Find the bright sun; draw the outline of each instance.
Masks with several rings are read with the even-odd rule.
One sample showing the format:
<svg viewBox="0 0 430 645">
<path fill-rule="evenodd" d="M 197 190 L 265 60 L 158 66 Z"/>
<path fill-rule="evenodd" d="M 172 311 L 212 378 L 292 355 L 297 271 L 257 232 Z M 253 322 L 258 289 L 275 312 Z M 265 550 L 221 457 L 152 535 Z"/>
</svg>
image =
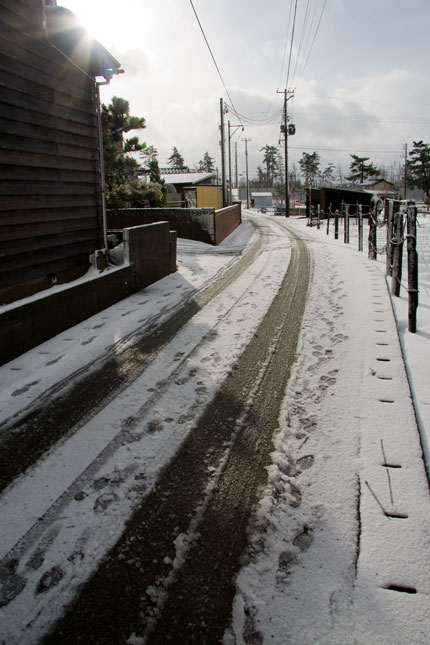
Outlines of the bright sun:
<svg viewBox="0 0 430 645">
<path fill-rule="evenodd" d="M 142 37 L 139 18 L 140 8 L 138 0 L 123 0 L 120 4 L 115 0 L 58 0 L 58 4 L 72 11 L 89 32 L 107 48 L 127 49 L 137 47 Z"/>
</svg>

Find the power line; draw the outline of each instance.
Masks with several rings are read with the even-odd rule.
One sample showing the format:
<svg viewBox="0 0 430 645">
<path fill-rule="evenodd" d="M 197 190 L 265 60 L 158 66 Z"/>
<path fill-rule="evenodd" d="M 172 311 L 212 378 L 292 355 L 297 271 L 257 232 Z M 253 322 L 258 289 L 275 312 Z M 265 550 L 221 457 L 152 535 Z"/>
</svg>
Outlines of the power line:
<svg viewBox="0 0 430 645">
<path fill-rule="evenodd" d="M 287 77 L 286 81 L 285 88 L 288 89 L 288 85 L 290 69 L 292 54 L 292 48 L 294 39 L 295 27 L 297 8 L 297 0 L 295 0 L 295 5 L 293 22 L 292 33 L 290 44 L 289 60 L 288 62 Z"/>
<path fill-rule="evenodd" d="M 302 58 L 300 62 L 300 67 L 303 63 L 303 60 L 305 60 L 307 56 L 307 52 L 309 52 L 309 44 L 313 32 L 314 24 L 316 18 L 319 0 L 315 0 L 315 3 L 313 11 L 312 17 L 309 28 L 307 34 L 306 41 L 303 50 L 303 54 Z M 298 74 L 296 73 L 293 79 L 295 79 L 294 84 L 297 85 Z M 298 72 L 299 64 L 297 66 L 296 72 Z M 299 63 L 299 59 L 296 60 Z"/>
<path fill-rule="evenodd" d="M 271 115 L 266 117 L 260 118 L 245 115 L 235 110 L 229 106 L 226 102 L 226 107 L 232 111 L 234 111 L 235 115 L 242 120 L 242 122 L 248 125 L 267 125 L 275 122 L 280 118 L 281 112 L 279 109 Z"/>
<path fill-rule="evenodd" d="M 293 0 L 290 0 L 290 7 L 288 19 L 287 28 L 285 36 L 285 41 L 284 46 L 283 57 L 281 67 L 281 69 L 278 82 L 278 91 L 280 85 L 284 68 L 285 64 L 286 53 L 288 41 L 288 37 L 290 26 L 292 7 Z"/>
<path fill-rule="evenodd" d="M 298 113 L 300 114 L 296 114 L 296 119 L 321 119 L 325 120 L 329 119 L 349 121 L 371 121 L 379 123 L 401 123 L 413 125 L 425 125 L 430 123 L 430 119 L 424 117 L 408 118 L 400 116 L 381 118 L 377 116 L 367 115 L 358 115 L 318 114 L 311 114 L 305 115 Z"/>
<path fill-rule="evenodd" d="M 311 53 L 320 27 L 321 22 L 325 9 L 327 0 L 324 0 L 324 5 L 323 5 L 319 20 L 316 28 L 313 40 L 303 67 L 295 88 L 295 90 L 302 79 Z"/>
<path fill-rule="evenodd" d="M 191 5 L 199 26 L 207 46 L 215 66 L 224 88 L 232 106 L 232 110 L 238 118 L 240 120 L 236 110 L 235 110 L 233 101 L 230 95 L 221 73 L 218 65 L 207 38 L 199 18 L 195 8 L 192 0 L 189 1 Z"/>
<path fill-rule="evenodd" d="M 294 146 L 290 146 L 290 149 L 299 150 L 327 151 L 346 152 L 359 152 L 379 154 L 395 154 L 399 153 L 399 150 L 373 149 L 363 149 L 352 147 L 345 149 L 341 149 L 330 147 L 316 147 Z"/>
<path fill-rule="evenodd" d="M 297 78 L 296 77 L 296 73 L 300 56 L 304 35 L 306 31 L 307 22 L 309 14 L 309 9 L 311 0 L 307 0 L 306 8 L 302 26 L 301 34 L 299 44 L 297 51 L 294 70 L 293 75 L 293 79 Z M 309 37 L 308 34 L 305 45 L 305 50 L 306 48 Z M 309 29 L 309 33 L 312 28 L 313 18 L 312 19 L 311 24 Z"/>
</svg>

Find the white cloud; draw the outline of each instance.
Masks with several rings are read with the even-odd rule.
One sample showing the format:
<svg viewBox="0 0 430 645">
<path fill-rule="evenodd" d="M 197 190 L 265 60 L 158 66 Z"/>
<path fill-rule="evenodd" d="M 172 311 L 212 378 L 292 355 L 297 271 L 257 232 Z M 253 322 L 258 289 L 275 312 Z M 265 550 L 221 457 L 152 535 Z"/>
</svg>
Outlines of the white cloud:
<svg viewBox="0 0 430 645">
<path fill-rule="evenodd" d="M 379 164 L 400 160 L 403 143 L 419 139 L 430 140 L 430 124 L 426 122 L 430 95 L 426 69 L 428 56 L 425 52 L 430 11 L 428 0 L 414 0 L 408 4 L 401 0 L 363 0 L 359 3 L 331 0 L 327 4 L 313 49 L 302 78 L 298 78 L 304 65 L 323 4 L 323 0 L 315 0 L 313 30 L 309 32 L 310 22 L 304 23 L 304 3 L 299 5 L 290 71 L 292 88 L 297 85 L 295 96 L 288 106 L 298 133 L 289 139 L 291 162 L 298 161 L 304 149 L 333 148 L 320 152 L 323 163 L 349 164 L 351 152 L 362 150 Z M 122 77 L 114 78 L 102 95 L 105 102 L 114 94 L 129 99 L 132 113 L 146 118 L 148 126 L 141 137 L 159 149 L 162 165 L 176 145 L 190 165 L 199 160 L 206 150 L 219 161 L 219 97 L 229 101 L 190 5 L 186 0 L 160 0 L 157 4 L 139 0 L 123 0 L 120 11 L 114 0 L 64 0 L 64 4 L 106 34 L 105 42 L 127 71 Z M 258 0 L 219 0 L 216 4 L 201 0 L 193 1 L 222 75 L 237 110 L 257 122 L 282 109 L 282 95 L 275 94 L 279 78 L 285 82 L 290 41 L 285 48 L 290 3 L 280 0 L 262 3 Z M 249 163 L 251 174 L 262 161 L 260 147 L 278 144 L 280 119 L 273 124 L 247 125 L 245 135 L 249 140 Z M 244 168 L 244 146 L 240 142 L 240 167 Z M 287 57 L 281 72 L 284 50 Z"/>
</svg>

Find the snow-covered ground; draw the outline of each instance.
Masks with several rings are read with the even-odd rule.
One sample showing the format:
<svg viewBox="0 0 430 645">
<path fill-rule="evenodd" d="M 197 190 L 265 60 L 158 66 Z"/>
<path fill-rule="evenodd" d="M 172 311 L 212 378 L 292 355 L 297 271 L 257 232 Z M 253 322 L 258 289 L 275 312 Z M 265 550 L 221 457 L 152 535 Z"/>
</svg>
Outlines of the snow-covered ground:
<svg viewBox="0 0 430 645">
<path fill-rule="evenodd" d="M 430 630 L 428 600 L 430 589 L 430 512 L 429 492 L 397 328 L 400 334 L 424 445 L 430 443 L 430 398 L 426 384 L 430 327 L 430 221 L 422 216 L 418 233 L 420 257 L 420 302 L 417 335 L 407 333 L 407 300 L 403 292 L 394 305 L 397 327 L 384 275 L 385 259 L 374 263 L 358 252 L 353 234 L 349 246 L 320 230 L 307 228 L 305 219 L 290 219 L 290 224 L 308 238 L 313 257 L 313 283 L 298 351 L 298 360 L 286 392 L 266 487 L 252 531 L 248 562 L 238 577 L 233 626 L 224 637 L 230 643 L 424 643 Z M 116 537 L 137 499 L 126 478 L 136 479 L 136 461 L 125 444 L 111 460 L 102 462 L 94 478 L 114 482 L 114 487 L 91 491 L 84 481 L 67 512 L 79 513 L 80 533 L 75 531 L 72 520 L 57 501 L 86 464 L 71 457 L 79 451 L 88 460 L 104 446 L 94 444 L 95 439 L 109 442 L 120 429 L 124 413 L 118 400 L 82 429 L 76 447 L 72 437 L 6 490 L 0 498 L 2 562 L 15 552 L 22 558 L 15 574 L 24 591 L 0 611 L 0 634 L 8 643 L 33 642 L 53 611 L 60 592 L 70 595 Z M 125 392 L 128 419 L 133 418 L 133 453 L 146 462 L 146 492 L 156 480 L 157 472 L 195 421 L 185 414 L 180 437 L 168 427 L 173 417 L 178 418 L 185 400 L 197 412 L 211 397 L 254 332 L 285 274 L 290 245 L 276 233 L 278 218 L 262 216 L 274 233 L 268 249 L 251 269 L 219 297 L 170 343 L 154 367 Z M 1 367 L 0 424 L 28 409 L 62 384 L 67 387 L 70 375 L 132 341 L 132 334 L 162 320 L 233 262 L 242 248 L 255 243 L 253 224 L 247 221 L 218 248 L 180 239 L 178 251 L 179 271 Z M 52 513 L 54 523 L 24 557 L 30 529 L 36 518 Z M 158 410 L 150 406 L 154 382 L 165 388 L 165 399 Z M 39 593 L 42 576 L 61 570 L 61 581 Z M 164 431 L 145 435 L 140 446 L 137 432 L 142 424 L 155 424 Z M 106 544 L 99 544 L 90 536 L 101 530 L 107 532 Z M 22 627 L 29 619 L 34 620 L 30 631 Z M 187 379 L 180 377 L 187 360 Z M 142 402 L 142 392 L 148 392 L 148 402 Z M 108 523 L 115 516 L 115 531 Z"/>
<path fill-rule="evenodd" d="M 145 334 L 155 323 L 160 324 L 215 276 L 239 259 L 238 253 L 251 241 L 254 230 L 252 224 L 246 222 L 219 247 L 187 240 L 178 240 L 178 271 L 62 333 L 5 365 L 0 367 L 0 381 L 2 385 L 0 400 L 0 425 L 14 415 L 19 415 L 45 395 L 49 396 L 54 391 L 67 384 L 69 377 L 90 365 L 94 366 L 108 356 L 126 347 L 133 339 L 135 333 Z M 68 285 L 58 285 L 51 290 L 64 290 Z M 7 304 L 4 309 L 11 308 Z"/>
<path fill-rule="evenodd" d="M 374 263 L 357 250 L 357 239 L 352 236 L 350 245 L 326 235 L 324 225 L 320 230 L 306 228 L 304 219 L 293 222 L 310 239 L 314 258 L 314 281 L 301 338 L 298 361 L 288 387 L 275 444 L 269 478 L 252 531 L 248 565 L 244 567 L 238 577 L 232 629 L 226 634 L 225 643 L 355 644 L 421 644 L 429 642 L 430 507 L 428 482 L 424 471 L 420 442 L 385 275 L 385 257 Z M 425 368 L 430 359 L 429 264 L 430 221 L 420 217 L 418 236 L 420 255 L 420 303 L 417 335 L 407 333 L 407 295 L 397 299 L 394 307 L 424 444 L 430 435 L 430 397 Z"/>
<path fill-rule="evenodd" d="M 62 609 L 120 536 L 126 522 L 141 499 L 152 490 L 162 467 L 171 459 L 250 341 L 278 291 L 288 266 L 291 244 L 276 222 L 269 222 L 263 249 L 244 273 L 206 305 L 171 339 L 145 371 L 92 418 L 56 444 L 32 467 L 9 486 L 0 497 L 1 538 L 0 549 L 0 618 L 2 633 L 8 643 L 33 643 L 61 613 Z M 231 264 L 238 261 L 245 246 L 260 245 L 252 223 L 246 222 L 220 247 L 180 240 L 178 257 L 179 271 L 41 345 L 1 368 L 3 431 L 7 431 L 7 419 L 43 402 L 44 394 L 64 390 L 72 382 L 71 377 L 132 341 L 132 332 L 151 333 L 155 320 L 159 322 L 183 305 L 185 299 L 197 297 L 197 288 L 208 284 Z"/>
</svg>

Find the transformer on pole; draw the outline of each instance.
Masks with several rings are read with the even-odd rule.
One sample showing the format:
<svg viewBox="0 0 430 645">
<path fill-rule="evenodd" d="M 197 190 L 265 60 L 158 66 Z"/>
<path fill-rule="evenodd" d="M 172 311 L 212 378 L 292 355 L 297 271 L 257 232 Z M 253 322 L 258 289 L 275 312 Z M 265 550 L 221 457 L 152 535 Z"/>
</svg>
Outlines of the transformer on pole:
<svg viewBox="0 0 430 645">
<path fill-rule="evenodd" d="M 289 91 L 286 89 L 281 92 L 277 91 L 284 94 L 284 107 L 283 122 L 281 125 L 281 131 L 284 135 L 284 146 L 285 168 L 285 216 L 289 218 L 290 212 L 288 178 L 288 137 L 295 134 L 295 124 L 288 124 L 287 101 L 293 97 L 294 93 L 293 91 Z"/>
</svg>

